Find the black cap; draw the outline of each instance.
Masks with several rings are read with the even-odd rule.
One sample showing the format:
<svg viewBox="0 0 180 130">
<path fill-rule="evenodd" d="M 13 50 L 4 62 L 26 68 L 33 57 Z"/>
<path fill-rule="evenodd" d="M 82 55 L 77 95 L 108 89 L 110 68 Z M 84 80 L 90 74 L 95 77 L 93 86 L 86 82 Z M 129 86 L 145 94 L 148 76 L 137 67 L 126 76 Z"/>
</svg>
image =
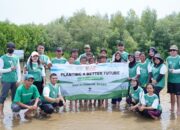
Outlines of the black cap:
<svg viewBox="0 0 180 130">
<path fill-rule="evenodd" d="M 157 49 L 154 47 L 150 47 L 148 51 L 148 54 L 151 49 L 155 54 L 157 53 Z"/>
<path fill-rule="evenodd" d="M 107 49 L 103 48 L 102 48 L 100 52 L 101 52 L 105 51 L 107 54 Z"/>
<path fill-rule="evenodd" d="M 15 44 L 12 42 L 8 42 L 7 44 L 7 48 L 15 48 Z"/>
<path fill-rule="evenodd" d="M 124 43 L 122 41 L 118 40 L 116 42 L 117 46 L 124 46 Z"/>
</svg>

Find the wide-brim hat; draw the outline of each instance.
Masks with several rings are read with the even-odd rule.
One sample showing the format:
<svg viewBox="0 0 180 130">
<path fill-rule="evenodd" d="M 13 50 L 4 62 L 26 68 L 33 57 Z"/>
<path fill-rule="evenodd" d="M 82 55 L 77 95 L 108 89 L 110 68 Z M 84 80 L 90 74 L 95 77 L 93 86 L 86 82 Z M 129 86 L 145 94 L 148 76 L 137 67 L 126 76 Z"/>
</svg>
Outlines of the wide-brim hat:
<svg viewBox="0 0 180 130">
<path fill-rule="evenodd" d="M 160 54 L 158 53 L 156 54 L 155 54 L 154 58 L 157 58 L 163 61 L 164 61 Z"/>
<path fill-rule="evenodd" d="M 178 51 L 178 47 L 176 45 L 172 45 L 169 50 L 174 50 Z"/>
</svg>

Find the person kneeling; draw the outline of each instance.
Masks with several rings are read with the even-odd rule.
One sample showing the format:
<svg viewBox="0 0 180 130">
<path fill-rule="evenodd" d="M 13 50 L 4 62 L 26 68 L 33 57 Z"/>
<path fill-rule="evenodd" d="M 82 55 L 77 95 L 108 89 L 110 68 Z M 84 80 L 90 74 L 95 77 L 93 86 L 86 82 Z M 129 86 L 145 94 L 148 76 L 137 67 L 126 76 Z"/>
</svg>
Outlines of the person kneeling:
<svg viewBox="0 0 180 130">
<path fill-rule="evenodd" d="M 23 84 L 22 84 L 17 88 L 14 100 L 11 106 L 12 112 L 13 110 L 13 115 L 16 119 L 20 119 L 20 117 L 19 113 L 21 109 L 28 109 L 25 113 L 25 117 L 31 117 L 33 116 L 33 112 L 34 112 L 38 110 L 38 107 L 41 103 L 40 98 L 39 100 L 40 95 L 36 86 L 34 84 L 33 86 L 34 77 L 31 75 L 29 74 L 25 76 L 25 79 Z"/>
<path fill-rule="evenodd" d="M 160 116 L 162 112 L 162 110 L 161 105 L 160 105 L 158 96 L 154 93 L 154 88 L 153 84 L 148 84 L 146 88 L 148 93 L 144 95 L 144 100 L 142 104 L 143 105 L 138 107 L 140 114 L 145 116 L 148 117 L 155 119 L 158 119 Z"/>
<path fill-rule="evenodd" d="M 62 107 L 64 105 L 65 107 L 65 101 L 61 95 L 60 89 L 57 83 L 58 78 L 56 74 L 54 73 L 53 72 L 50 76 L 50 83 L 46 84 L 46 85 L 43 90 L 42 101 L 41 109 L 43 110 L 41 114 L 52 114 L 54 111 L 57 112 L 59 111 L 59 107 Z"/>
<path fill-rule="evenodd" d="M 128 99 L 127 97 L 126 101 L 128 105 L 129 103 L 130 107 L 129 109 L 133 111 L 135 111 L 141 103 L 142 97 L 144 97 L 144 93 L 143 89 L 139 86 L 139 83 L 137 79 L 136 78 L 132 78 L 131 81 L 130 93 Z"/>
</svg>

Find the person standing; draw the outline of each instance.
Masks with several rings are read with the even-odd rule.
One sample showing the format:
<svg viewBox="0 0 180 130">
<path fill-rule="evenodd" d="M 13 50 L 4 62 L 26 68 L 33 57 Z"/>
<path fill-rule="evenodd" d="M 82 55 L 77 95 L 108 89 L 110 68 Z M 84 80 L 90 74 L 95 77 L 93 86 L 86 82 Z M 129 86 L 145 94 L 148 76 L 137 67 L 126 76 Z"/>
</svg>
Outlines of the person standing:
<svg viewBox="0 0 180 130">
<path fill-rule="evenodd" d="M 148 78 L 149 76 L 148 71 L 149 73 L 148 68 L 148 60 L 147 62 L 145 54 L 146 53 L 142 52 L 140 54 L 140 61 L 139 65 L 140 69 L 140 74 L 139 81 L 140 85 L 144 90 L 146 93 L 146 88 L 145 88 L 148 82 Z"/>
<path fill-rule="evenodd" d="M 43 88 L 45 85 L 46 81 L 45 76 L 46 76 L 45 72 L 45 68 L 44 67 L 41 63 L 40 60 L 39 55 L 35 50 L 33 53 L 32 51 L 29 61 L 28 60 L 27 64 L 24 69 L 25 70 L 24 74 L 30 74 L 34 76 L 34 83 L 33 83 L 37 88 L 41 96 L 42 94 Z"/>
<path fill-rule="evenodd" d="M 70 57 L 74 58 L 74 63 L 73 64 L 79 65 L 80 63 L 80 62 L 78 58 L 79 54 L 79 50 L 75 48 L 71 50 L 71 56 Z"/>
<path fill-rule="evenodd" d="M 45 68 L 50 68 L 52 65 L 50 60 L 48 56 L 44 54 L 45 48 L 43 44 L 39 44 L 37 48 L 37 52 L 39 53 L 39 56 L 41 64 L 43 64 Z"/>
<path fill-rule="evenodd" d="M 168 72 L 168 88 L 167 92 L 170 93 L 171 109 L 172 113 L 173 111 L 174 113 L 175 101 L 177 101 L 177 114 L 180 115 L 180 55 L 178 55 L 178 47 L 176 45 L 172 45 L 169 50 L 170 54 L 170 56 L 168 56 L 166 62 L 167 60 Z M 177 100 L 174 99 L 176 98 Z"/>
<path fill-rule="evenodd" d="M 116 98 L 112 98 L 111 104 L 112 103 L 114 105 L 116 105 L 117 109 L 120 105 L 120 103 L 122 99 L 120 96 Z M 121 56 L 120 52 L 116 52 L 115 56 L 115 60 L 113 62 L 117 63 L 121 63 L 124 62 L 121 57 Z"/>
<path fill-rule="evenodd" d="M 118 40 L 117 43 L 117 48 L 118 50 L 121 54 L 122 61 L 123 59 L 126 63 L 128 60 L 128 55 L 129 55 L 125 50 L 124 43 Z M 117 53 L 113 54 L 112 59 L 113 62 L 115 58 L 115 54 Z"/>
<path fill-rule="evenodd" d="M 133 78 L 139 79 L 140 75 L 140 70 L 139 63 L 136 62 L 135 57 L 133 54 L 129 54 L 128 56 L 129 62 L 129 79 L 130 81 L 132 77 Z"/>
<path fill-rule="evenodd" d="M 21 80 L 21 71 L 20 67 L 19 58 L 15 55 L 13 53 L 15 48 L 15 44 L 13 42 L 9 42 L 8 44 L 7 42 L 7 54 L 4 54 L 0 59 L 0 64 L 1 68 L 0 69 L 4 69 L 13 68 L 15 69 L 10 69 L 12 70 L 6 73 L 2 73 L 2 80 L 1 78 L 2 84 L 2 88 L 0 96 L 0 117 L 3 117 L 4 115 L 3 110 L 4 106 L 4 102 L 6 99 L 8 95 L 9 90 L 11 89 L 11 98 L 13 102 L 13 100 L 15 95 L 16 89 L 16 87 Z"/>
<path fill-rule="evenodd" d="M 152 66 L 152 70 L 150 71 L 151 83 L 156 87 L 154 88 L 155 90 L 154 92 L 159 98 L 160 101 L 160 96 L 159 94 L 161 90 L 165 87 L 165 80 L 166 68 L 166 64 L 165 66 L 164 61 L 158 52 L 154 57 L 154 65 Z"/>
<path fill-rule="evenodd" d="M 63 57 L 64 53 L 63 54 L 63 49 L 61 47 L 57 47 L 56 50 L 55 54 L 56 52 L 56 57 L 51 60 L 52 64 L 67 64 L 68 63 L 67 59 Z"/>
<path fill-rule="evenodd" d="M 154 65 L 154 58 L 155 54 L 157 54 L 158 53 L 155 47 L 150 47 L 148 51 L 148 57 L 146 61 L 148 62 L 148 70 L 151 70 L 153 65 Z M 150 80 L 150 75 L 148 80 L 150 83 L 151 78 Z"/>
<path fill-rule="evenodd" d="M 135 56 L 136 62 L 140 63 L 141 62 L 140 57 L 141 52 L 139 51 L 135 51 Z"/>
<path fill-rule="evenodd" d="M 91 53 L 91 48 L 89 44 L 86 44 L 84 45 L 84 51 L 86 52 L 80 55 L 78 59 L 80 60 L 81 59 L 81 57 L 86 56 L 86 58 L 89 53 Z M 92 54 L 93 55 L 93 54 Z M 93 56 L 94 57 L 94 56 Z"/>
</svg>

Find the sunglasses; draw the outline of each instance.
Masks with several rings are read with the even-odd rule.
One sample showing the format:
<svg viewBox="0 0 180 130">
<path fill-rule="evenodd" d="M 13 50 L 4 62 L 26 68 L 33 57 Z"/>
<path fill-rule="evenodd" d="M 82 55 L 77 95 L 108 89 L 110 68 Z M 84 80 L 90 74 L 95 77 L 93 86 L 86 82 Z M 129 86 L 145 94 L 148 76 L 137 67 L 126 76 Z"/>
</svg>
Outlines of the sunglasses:
<svg viewBox="0 0 180 130">
<path fill-rule="evenodd" d="M 169 51 L 169 52 L 176 51 L 178 50 L 172 49 L 170 50 Z"/>
<path fill-rule="evenodd" d="M 61 50 L 56 50 L 56 52 L 61 52 Z"/>
</svg>

